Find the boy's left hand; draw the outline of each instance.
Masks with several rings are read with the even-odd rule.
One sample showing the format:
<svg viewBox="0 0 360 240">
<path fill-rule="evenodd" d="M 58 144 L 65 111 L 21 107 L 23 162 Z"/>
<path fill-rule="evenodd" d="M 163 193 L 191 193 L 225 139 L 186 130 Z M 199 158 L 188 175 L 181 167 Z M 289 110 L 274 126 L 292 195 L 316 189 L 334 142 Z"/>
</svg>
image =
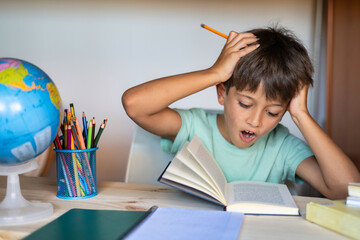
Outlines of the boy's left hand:
<svg viewBox="0 0 360 240">
<path fill-rule="evenodd" d="M 300 90 L 293 98 L 290 102 L 288 108 L 288 110 L 292 118 L 295 122 L 298 120 L 299 115 L 304 114 L 308 114 L 307 101 L 307 96 L 309 88 L 309 85 L 304 85 Z"/>
</svg>

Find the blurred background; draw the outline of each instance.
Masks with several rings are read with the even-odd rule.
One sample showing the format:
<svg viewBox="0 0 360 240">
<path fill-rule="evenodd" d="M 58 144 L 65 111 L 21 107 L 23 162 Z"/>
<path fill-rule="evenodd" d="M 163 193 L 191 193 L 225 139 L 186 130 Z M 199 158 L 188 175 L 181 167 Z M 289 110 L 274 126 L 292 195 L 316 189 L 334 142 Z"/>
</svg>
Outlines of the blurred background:
<svg viewBox="0 0 360 240">
<path fill-rule="evenodd" d="M 307 49 L 315 67 L 315 84 L 309 95 L 309 109 L 317 122 L 324 128 L 329 112 L 329 100 L 326 96 L 329 87 L 326 87 L 328 73 L 326 53 L 328 46 L 326 42 L 327 37 L 328 1 L 322 0 L 154 0 L 105 0 L 101 1 L 89 0 L 58 0 L 8 1 L 0 0 L 0 56 L 18 58 L 31 62 L 46 72 L 55 83 L 60 93 L 64 108 L 69 108 L 69 104 L 74 103 L 77 118 L 84 111 L 88 118 L 96 117 L 97 127 L 104 118 L 109 119 L 100 141 L 97 156 L 97 174 L 99 180 L 108 180 L 123 181 L 135 124 L 128 118 L 121 104 L 121 96 L 125 90 L 135 85 L 157 78 L 207 68 L 214 63 L 225 43 L 224 39 L 200 27 L 202 22 L 226 34 L 232 30 L 241 31 L 278 24 L 292 30 L 303 43 Z M 183 108 L 198 107 L 220 109 L 214 87 L 175 103 L 174 106 Z M 282 121 L 296 136 L 303 138 L 287 114 Z M 46 175 L 55 176 L 55 163 Z M 355 6 L 355 10 L 360 8 L 357 1 L 349 1 Z M 53 155 L 51 150 L 45 153 L 47 158 Z M 354 133 L 349 133 L 350 142 Z M 355 40 L 359 41 L 358 31 Z M 359 157 L 358 152 L 353 155 Z"/>
</svg>

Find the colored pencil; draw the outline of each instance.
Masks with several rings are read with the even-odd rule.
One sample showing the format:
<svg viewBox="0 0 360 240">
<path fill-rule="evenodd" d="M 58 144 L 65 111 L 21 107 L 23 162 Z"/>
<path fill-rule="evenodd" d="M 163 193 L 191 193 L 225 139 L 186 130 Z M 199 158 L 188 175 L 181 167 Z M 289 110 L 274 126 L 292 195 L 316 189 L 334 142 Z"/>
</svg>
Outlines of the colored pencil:
<svg viewBox="0 0 360 240">
<path fill-rule="evenodd" d="M 90 165 L 87 155 L 85 153 L 81 153 L 83 154 L 80 154 L 80 159 L 82 160 L 84 168 L 85 168 L 85 172 L 84 172 L 87 184 L 90 189 L 92 184 L 90 182 L 91 180 L 94 185 L 94 182 Z M 86 149 L 85 143 L 82 136 L 81 131 L 80 123 L 78 121 L 76 117 L 75 119 L 76 128 L 78 133 L 78 135 L 77 133 L 80 148 L 78 149 Z M 87 177 L 90 176 L 90 179 Z M 85 173 L 86 171 L 86 175 Z"/>
<path fill-rule="evenodd" d="M 87 129 L 87 125 L 86 116 L 84 112 L 82 114 L 83 127 L 84 133 L 84 142 L 87 142 L 87 133 L 88 135 Z"/>
<path fill-rule="evenodd" d="M 67 119 L 68 109 L 64 109 L 64 124 L 68 123 L 67 122 Z"/>
<path fill-rule="evenodd" d="M 94 146 L 92 147 L 97 147 L 99 140 L 103 131 L 105 127 L 105 123 L 102 123 L 100 127 L 98 132 L 94 141 Z"/>
<path fill-rule="evenodd" d="M 67 144 L 66 142 L 67 146 L 67 149 L 70 150 L 71 150 L 71 138 L 72 140 L 71 131 L 71 127 L 70 125 L 66 125 L 67 127 Z"/>
<path fill-rule="evenodd" d="M 81 144 L 78 137 L 78 134 L 72 121 L 70 124 L 72 132 L 73 140 L 75 140 L 75 144 L 76 144 L 78 149 L 82 149 L 80 147 L 80 145 Z"/>
<path fill-rule="evenodd" d="M 93 132 L 92 119 L 90 119 L 90 121 L 88 129 L 88 134 L 87 145 L 87 149 L 88 149 L 92 148 L 91 143 L 92 136 Z M 95 193 L 95 186 L 94 188 L 95 184 L 94 179 L 91 175 L 94 184 L 93 185 L 93 189 Z M 90 156 L 90 152 L 88 152 L 88 159 L 89 159 L 91 155 Z M 90 172 L 91 174 L 91 171 Z"/>
<path fill-rule="evenodd" d="M 64 135 L 63 145 L 63 149 L 68 149 L 67 144 L 67 126 L 65 123 L 64 128 L 64 132 L 63 137 Z"/>
<path fill-rule="evenodd" d="M 85 186 L 87 185 L 83 184 L 83 181 L 80 177 L 79 179 L 80 192 L 80 196 L 85 196 L 85 192 L 86 190 Z"/>
<path fill-rule="evenodd" d="M 91 145 L 92 149 L 94 147 L 94 143 L 96 128 L 95 117 L 93 117 L 92 126 L 92 130 L 91 141 Z"/>
<path fill-rule="evenodd" d="M 76 162 L 78 173 L 78 177 L 80 185 L 80 190 L 82 195 L 86 193 L 89 193 L 89 191 L 86 184 L 82 184 L 85 180 L 83 179 L 86 179 L 86 174 L 84 174 L 83 167 L 82 163 L 80 161 L 80 157 L 78 153 L 73 153 L 71 154 L 75 154 Z"/>
<path fill-rule="evenodd" d="M 67 122 L 68 124 L 71 120 L 71 116 L 72 117 L 71 111 L 68 110 L 67 113 Z"/>
<path fill-rule="evenodd" d="M 77 116 L 75 115 L 74 104 L 72 103 L 70 103 L 70 109 L 72 114 L 72 118 L 73 117 Z"/>
<path fill-rule="evenodd" d="M 68 109 L 65 109 L 64 112 L 64 121 L 63 119 L 64 131 L 63 135 L 64 137 L 63 148 L 66 149 L 68 149 L 67 144 L 67 115 Z"/>
<path fill-rule="evenodd" d="M 77 166 L 76 162 L 76 158 L 74 153 L 70 153 L 71 155 L 73 165 L 74 177 L 76 186 L 76 190 L 77 196 L 81 196 L 81 193 L 79 179 Z M 70 136 L 70 140 L 68 136 L 68 146 L 70 145 L 70 150 L 75 150 L 73 137 L 72 136 L 71 131 L 72 129 L 70 124 L 68 126 L 68 130 L 70 130 L 70 134 L 68 131 L 68 135 L 71 135 Z M 70 120 L 68 118 L 69 124 L 70 122 Z M 70 144 L 69 143 L 70 141 Z"/>
<path fill-rule="evenodd" d="M 62 149 L 60 139 L 58 133 L 55 138 L 55 141 L 56 145 L 55 145 L 57 149 Z"/>
<path fill-rule="evenodd" d="M 73 166 L 74 173 L 74 177 L 76 186 L 76 190 L 77 196 L 81 196 L 80 185 L 79 180 L 78 171 L 77 167 L 75 154 L 71 153 Z"/>
<path fill-rule="evenodd" d="M 81 133 L 81 129 L 80 124 L 76 117 L 75 116 L 75 121 L 76 129 L 78 134 L 78 138 L 80 146 L 80 149 L 86 149 L 85 144 L 85 142 L 82 134 Z"/>
<path fill-rule="evenodd" d="M 87 190 L 86 184 L 84 184 L 84 180 L 83 178 L 79 178 L 80 190 L 80 192 L 81 196 L 85 196 L 85 191 L 88 195 L 89 192 Z"/>
<path fill-rule="evenodd" d="M 208 30 L 226 39 L 228 39 L 228 36 L 208 26 L 204 24 L 201 24 L 201 28 L 202 26 L 203 28 Z"/>
<path fill-rule="evenodd" d="M 73 166 L 74 176 L 76 187 L 77 196 L 81 196 L 81 192 L 79 180 L 78 170 L 76 160 L 75 153 L 69 153 L 71 154 Z M 70 129 L 70 142 L 71 150 L 75 150 L 74 143 L 73 139 L 71 135 L 71 127 L 72 126 L 68 125 L 68 129 Z M 68 140 L 69 142 L 69 139 Z M 69 143 L 68 144 L 69 146 Z"/>
<path fill-rule="evenodd" d="M 70 139 L 71 143 L 70 144 L 71 148 L 69 149 L 74 150 L 75 150 L 75 146 L 74 135 L 72 132 L 71 122 L 68 126 L 68 127 L 70 130 Z"/>
<path fill-rule="evenodd" d="M 90 149 L 91 147 L 92 131 L 93 130 L 92 127 L 92 119 L 90 119 L 90 121 L 88 129 L 88 134 L 87 145 L 87 149 Z"/>
</svg>

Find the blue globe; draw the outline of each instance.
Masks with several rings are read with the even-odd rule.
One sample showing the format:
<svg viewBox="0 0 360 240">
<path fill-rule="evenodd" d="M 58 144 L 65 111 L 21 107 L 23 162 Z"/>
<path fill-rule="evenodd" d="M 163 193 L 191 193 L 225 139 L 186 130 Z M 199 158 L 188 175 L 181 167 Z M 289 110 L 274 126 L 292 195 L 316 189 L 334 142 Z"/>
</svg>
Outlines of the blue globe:
<svg viewBox="0 0 360 240">
<path fill-rule="evenodd" d="M 0 58 L 0 165 L 12 165 L 26 162 L 34 158 L 40 154 L 50 146 L 56 135 L 59 127 L 61 114 L 61 99 L 58 91 L 55 85 L 48 75 L 39 68 L 32 64 L 23 60 L 8 58 Z"/>
</svg>

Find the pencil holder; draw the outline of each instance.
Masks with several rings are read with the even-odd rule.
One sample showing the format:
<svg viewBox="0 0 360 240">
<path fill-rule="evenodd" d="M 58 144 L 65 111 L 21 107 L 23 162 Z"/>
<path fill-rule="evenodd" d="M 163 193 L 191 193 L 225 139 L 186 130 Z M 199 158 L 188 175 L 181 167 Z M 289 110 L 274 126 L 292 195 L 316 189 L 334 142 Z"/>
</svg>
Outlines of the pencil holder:
<svg viewBox="0 0 360 240">
<path fill-rule="evenodd" d="M 98 148 L 90 148 L 92 149 L 76 150 L 65 150 L 53 149 L 56 153 L 56 161 L 57 183 L 57 197 L 65 199 L 78 199 L 89 198 L 97 195 L 96 172 L 96 152 Z"/>
</svg>

